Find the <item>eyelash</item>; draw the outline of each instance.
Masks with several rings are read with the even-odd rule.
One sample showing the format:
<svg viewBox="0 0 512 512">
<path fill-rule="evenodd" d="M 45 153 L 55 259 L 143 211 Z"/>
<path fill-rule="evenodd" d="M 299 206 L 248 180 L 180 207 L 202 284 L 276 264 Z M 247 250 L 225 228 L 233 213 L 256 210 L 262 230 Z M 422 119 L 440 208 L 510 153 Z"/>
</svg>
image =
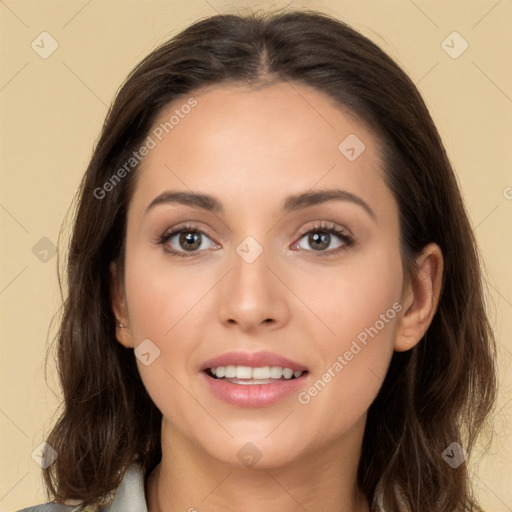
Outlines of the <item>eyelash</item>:
<svg viewBox="0 0 512 512">
<path fill-rule="evenodd" d="M 336 235 L 343 243 L 340 247 L 326 251 L 306 251 L 312 253 L 316 257 L 325 257 L 335 255 L 342 251 L 346 251 L 349 248 L 355 246 L 355 239 L 345 230 L 340 228 L 334 224 L 323 222 L 319 222 L 321 223 L 300 231 L 299 241 L 293 245 L 297 245 L 304 236 L 313 233 L 324 233 Z M 207 234 L 200 230 L 197 225 L 185 223 L 176 227 L 160 236 L 157 243 L 163 246 L 176 234 L 185 233 L 197 233 L 209 238 Z M 188 253 L 172 249 L 164 248 L 165 251 L 172 256 L 185 257 L 195 256 L 199 251 L 190 252 Z"/>
</svg>

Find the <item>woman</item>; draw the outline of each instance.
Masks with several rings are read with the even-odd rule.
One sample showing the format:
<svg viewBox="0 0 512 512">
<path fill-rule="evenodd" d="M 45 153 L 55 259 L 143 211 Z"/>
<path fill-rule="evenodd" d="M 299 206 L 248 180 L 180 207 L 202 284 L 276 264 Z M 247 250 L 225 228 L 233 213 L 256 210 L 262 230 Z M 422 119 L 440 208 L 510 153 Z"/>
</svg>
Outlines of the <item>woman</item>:
<svg viewBox="0 0 512 512">
<path fill-rule="evenodd" d="M 54 460 L 43 472 L 52 503 L 26 510 L 173 511 L 177 510 L 446 511 L 481 510 L 471 492 L 466 460 L 494 403 L 496 390 L 494 338 L 485 312 L 476 244 L 451 166 L 427 109 L 413 83 L 395 63 L 367 38 L 327 15 L 307 11 L 248 16 L 220 15 L 199 21 L 153 52 L 135 68 L 115 99 L 82 184 L 68 261 L 69 290 L 58 339 L 59 368 L 66 407 L 46 442 Z"/>
</svg>

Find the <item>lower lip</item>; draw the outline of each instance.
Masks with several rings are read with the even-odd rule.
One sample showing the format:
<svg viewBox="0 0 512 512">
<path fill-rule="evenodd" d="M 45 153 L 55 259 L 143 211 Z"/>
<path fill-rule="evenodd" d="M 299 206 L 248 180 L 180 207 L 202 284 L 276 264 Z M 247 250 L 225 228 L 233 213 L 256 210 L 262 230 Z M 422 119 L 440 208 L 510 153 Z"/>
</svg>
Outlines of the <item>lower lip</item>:
<svg viewBox="0 0 512 512">
<path fill-rule="evenodd" d="M 244 384 L 236 384 L 211 377 L 205 372 L 201 372 L 211 392 L 218 398 L 229 404 L 242 407 L 264 407 L 274 404 L 297 391 L 303 386 L 307 373 L 298 378 L 286 380 L 282 380 L 267 384 L 256 384 L 252 385 Z"/>
</svg>

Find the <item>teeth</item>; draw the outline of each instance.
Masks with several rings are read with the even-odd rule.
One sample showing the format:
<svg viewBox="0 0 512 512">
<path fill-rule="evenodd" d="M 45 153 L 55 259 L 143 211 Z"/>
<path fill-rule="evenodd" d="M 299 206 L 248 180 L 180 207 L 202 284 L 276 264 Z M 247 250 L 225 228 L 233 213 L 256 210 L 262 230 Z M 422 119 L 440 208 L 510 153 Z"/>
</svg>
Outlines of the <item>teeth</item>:
<svg viewBox="0 0 512 512">
<path fill-rule="evenodd" d="M 268 379 L 270 376 L 270 367 L 266 366 L 267 367 L 261 367 L 253 368 L 252 371 L 252 378 L 255 379 Z"/>
<path fill-rule="evenodd" d="M 270 370 L 270 376 L 271 378 L 280 379 L 283 375 L 283 368 L 281 367 L 271 367 Z"/>
<path fill-rule="evenodd" d="M 229 366 L 225 367 L 225 377 L 228 378 L 232 378 L 236 377 L 236 367 L 233 365 L 227 365 Z"/>
<path fill-rule="evenodd" d="M 219 366 L 215 368 L 210 368 L 211 373 L 218 378 L 264 381 L 270 379 L 279 379 L 283 378 L 287 380 L 291 379 L 292 377 L 299 378 L 304 372 L 300 370 L 293 371 L 292 369 L 275 366 L 256 367 L 228 365 L 229 366 Z"/>
<path fill-rule="evenodd" d="M 293 370 L 291 370 L 290 368 L 286 368 L 282 370 L 283 376 L 286 379 L 291 379 L 293 375 Z"/>
<path fill-rule="evenodd" d="M 252 368 L 247 366 L 237 366 L 236 369 L 236 378 L 239 379 L 251 379 L 252 377 Z"/>
</svg>

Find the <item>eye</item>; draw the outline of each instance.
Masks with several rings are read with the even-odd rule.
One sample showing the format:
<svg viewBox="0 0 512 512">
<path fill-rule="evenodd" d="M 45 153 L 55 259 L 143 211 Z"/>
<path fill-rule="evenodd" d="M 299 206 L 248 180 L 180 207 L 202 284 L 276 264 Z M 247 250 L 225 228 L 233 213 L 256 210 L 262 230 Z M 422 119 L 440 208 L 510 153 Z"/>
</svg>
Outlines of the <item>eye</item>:
<svg viewBox="0 0 512 512">
<path fill-rule="evenodd" d="M 185 257 L 189 256 L 193 256 L 200 251 L 208 249 L 215 249 L 221 247 L 214 242 L 202 231 L 195 225 L 182 225 L 176 227 L 172 230 L 163 234 L 160 238 L 159 242 L 169 254 Z"/>
<path fill-rule="evenodd" d="M 355 242 L 352 236 L 345 230 L 335 224 L 327 223 L 321 223 L 303 232 L 302 231 L 300 241 L 294 244 L 294 248 L 304 249 L 309 252 L 318 253 L 314 256 L 326 256 L 333 255 L 354 245 Z M 209 249 L 217 249 L 221 247 L 214 242 L 196 225 L 190 224 L 178 226 L 165 233 L 158 239 L 158 243 L 164 246 L 164 250 L 171 255 L 176 256 L 185 257 L 194 256 L 203 251 Z M 313 249 L 308 249 L 303 246 L 303 239 Z M 336 238 L 338 241 L 336 246 Z"/>
<path fill-rule="evenodd" d="M 293 246 L 311 252 L 316 252 L 315 256 L 326 256 L 335 254 L 354 245 L 355 242 L 352 236 L 345 230 L 335 224 L 325 223 L 321 223 L 318 225 L 314 226 L 306 231 L 301 233 L 301 239 Z M 312 249 L 312 251 L 303 246 L 301 242 L 303 239 Z M 338 241 L 336 246 L 336 238 Z"/>
</svg>

